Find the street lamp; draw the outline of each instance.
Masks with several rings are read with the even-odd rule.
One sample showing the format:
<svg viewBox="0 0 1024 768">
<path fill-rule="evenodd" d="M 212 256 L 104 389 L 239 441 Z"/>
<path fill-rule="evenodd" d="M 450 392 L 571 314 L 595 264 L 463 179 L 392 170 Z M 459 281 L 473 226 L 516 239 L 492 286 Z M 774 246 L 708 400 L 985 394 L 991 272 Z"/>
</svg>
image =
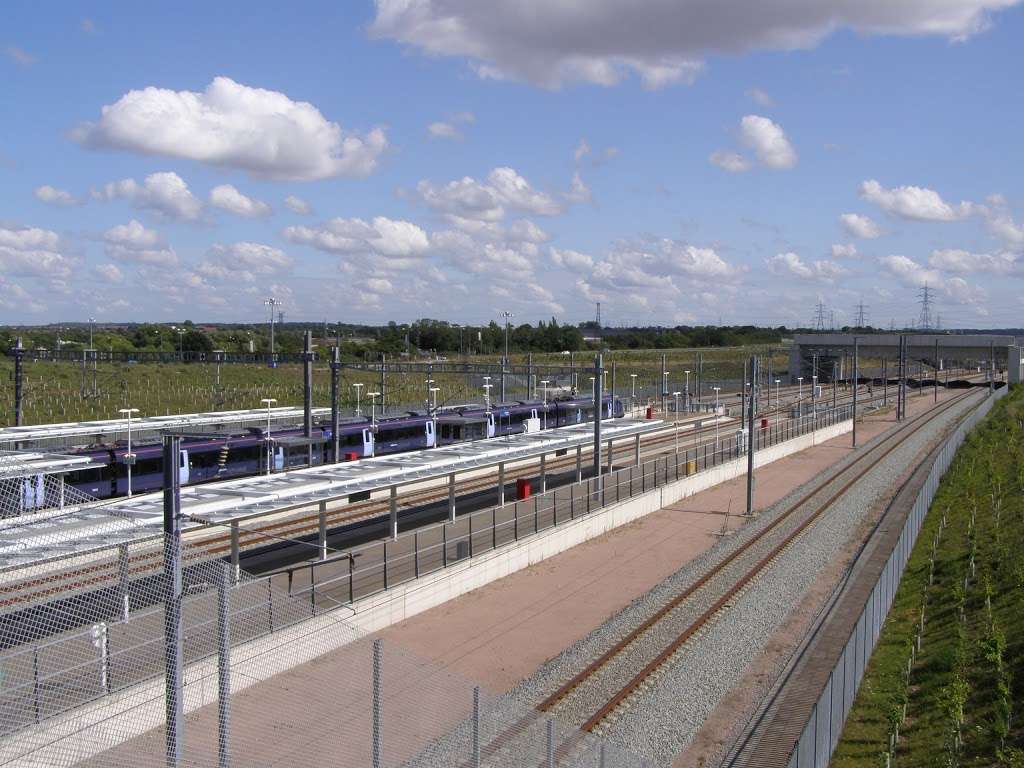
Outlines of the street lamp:
<svg viewBox="0 0 1024 768">
<path fill-rule="evenodd" d="M 183 337 L 185 333 L 185 328 L 175 328 L 176 331 L 179 337 L 179 359 L 183 360 Z"/>
<path fill-rule="evenodd" d="M 505 346 L 504 361 L 506 366 L 508 364 L 509 356 L 509 320 L 515 315 L 508 311 L 503 311 L 499 314 L 505 319 Z"/>
<path fill-rule="evenodd" d="M 274 326 L 275 308 L 280 302 L 272 296 L 264 301 L 264 305 L 269 307 L 270 316 L 269 319 L 270 343 L 270 353 L 272 357 L 274 353 Z"/>
<path fill-rule="evenodd" d="M 798 408 L 802 410 L 801 406 L 802 396 L 802 384 L 803 378 L 801 375 L 798 379 L 798 402 L 797 400 Z"/>
<path fill-rule="evenodd" d="M 684 406 L 688 413 L 691 409 L 690 400 L 689 386 L 689 382 L 690 370 L 685 370 L 685 389 Z"/>
<path fill-rule="evenodd" d="M 369 392 L 368 396 L 371 400 L 371 432 L 375 432 L 375 405 L 376 401 L 375 398 L 380 396 L 381 392 Z"/>
<path fill-rule="evenodd" d="M 93 340 L 93 325 L 95 321 L 93 317 L 89 317 L 89 322 L 90 326 L 89 333 L 89 346 L 90 350 L 94 349 Z"/>
<path fill-rule="evenodd" d="M 816 412 L 817 383 L 818 377 L 816 374 L 812 376 L 812 411 Z"/>
<path fill-rule="evenodd" d="M 429 391 L 432 396 L 433 401 L 432 414 L 432 418 L 434 437 L 434 446 L 438 446 L 437 437 L 437 393 L 441 389 L 437 387 L 431 387 Z"/>
<path fill-rule="evenodd" d="M 549 384 L 549 380 L 543 380 L 539 382 L 542 386 L 543 396 L 543 407 L 544 411 L 543 424 L 543 428 L 546 429 L 547 401 L 547 385 Z"/>
<path fill-rule="evenodd" d="M 485 409 L 488 413 L 490 410 L 490 397 L 489 393 L 492 386 L 490 383 L 491 376 L 483 376 L 483 382 L 484 380 L 483 388 L 485 392 Z"/>
<path fill-rule="evenodd" d="M 266 472 L 269 476 L 271 472 L 271 456 L 272 452 L 271 441 L 271 406 L 277 402 L 277 398 L 263 398 L 260 402 L 266 405 L 267 413 L 266 446 L 267 455 Z"/>
<path fill-rule="evenodd" d="M 132 497 L 132 466 L 136 456 L 132 453 L 131 440 L 131 418 L 133 413 L 139 413 L 139 408 L 120 408 L 119 413 L 126 415 L 127 425 L 127 452 L 124 457 L 124 461 L 127 469 L 127 496 Z"/>
<path fill-rule="evenodd" d="M 676 391 L 673 395 L 675 402 L 675 418 L 674 422 L 675 426 L 675 453 L 678 454 L 678 426 L 679 428 L 678 419 L 678 410 L 679 398 L 680 392 Z"/>
<path fill-rule="evenodd" d="M 362 383 L 355 383 L 351 386 L 356 390 L 356 402 L 355 417 L 361 417 L 360 400 L 360 391 L 364 384 Z"/>
<path fill-rule="evenodd" d="M 779 391 L 780 379 L 775 379 L 774 382 L 776 386 L 776 408 L 781 410 L 781 404 Z"/>
<path fill-rule="evenodd" d="M 426 379 L 425 383 L 427 387 L 428 396 L 425 403 L 429 416 L 430 412 L 430 393 L 432 389 L 431 385 L 435 383 L 433 379 Z"/>
<path fill-rule="evenodd" d="M 721 387 L 713 387 L 715 394 L 715 429 L 716 453 L 719 451 L 719 394 Z"/>
</svg>

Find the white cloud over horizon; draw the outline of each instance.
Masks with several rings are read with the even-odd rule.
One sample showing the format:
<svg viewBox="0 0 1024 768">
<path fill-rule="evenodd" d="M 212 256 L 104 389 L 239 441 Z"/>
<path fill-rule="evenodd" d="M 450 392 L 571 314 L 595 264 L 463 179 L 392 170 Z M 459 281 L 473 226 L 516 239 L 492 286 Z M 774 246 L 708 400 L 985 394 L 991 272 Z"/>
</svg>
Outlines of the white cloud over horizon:
<svg viewBox="0 0 1024 768">
<path fill-rule="evenodd" d="M 337 123 L 328 121 L 312 103 L 292 100 L 284 93 L 242 85 L 227 77 L 216 77 L 202 92 L 178 91 L 155 87 L 129 91 L 116 102 L 103 107 L 98 121 L 79 124 L 72 137 L 86 148 L 127 151 L 189 160 L 242 170 L 266 179 L 306 181 L 345 176 L 365 177 L 375 170 L 389 143 L 380 127 L 364 133 L 343 130 Z"/>
</svg>

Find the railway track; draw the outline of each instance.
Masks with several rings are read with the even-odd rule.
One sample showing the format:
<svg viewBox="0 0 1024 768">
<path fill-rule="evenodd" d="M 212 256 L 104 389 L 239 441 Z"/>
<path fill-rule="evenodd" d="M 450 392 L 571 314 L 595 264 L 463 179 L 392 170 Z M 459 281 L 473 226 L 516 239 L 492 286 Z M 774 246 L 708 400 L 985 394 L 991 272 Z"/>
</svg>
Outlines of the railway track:
<svg viewBox="0 0 1024 768">
<path fill-rule="evenodd" d="M 8 610 L 72 590 L 76 591 L 107 586 L 120 578 L 120 563 L 108 559 L 67 571 L 48 574 L 20 584 L 18 592 L 0 600 L 0 609 Z M 266 522 L 258 528 L 240 532 L 240 549 L 245 550 L 275 541 L 306 538 L 317 535 L 319 522 L 317 513 Z M 387 501 L 373 500 L 349 504 L 328 512 L 326 517 L 328 530 L 350 526 L 385 516 L 388 512 Z M 230 536 L 224 532 L 214 536 L 196 535 L 190 544 L 190 551 L 195 557 L 204 559 L 229 556 L 231 551 Z M 649 457 L 663 455 L 674 451 L 676 435 L 674 424 L 642 438 L 642 455 Z M 161 567 L 161 553 L 158 546 L 129 557 L 128 572 L 131 579 L 151 574 Z M 400 510 L 440 503 L 447 499 L 447 489 L 427 488 L 404 494 Z M 715 434 L 715 425 L 685 431 L 680 450 L 687 450 L 706 444 L 698 442 Z M 458 486 L 461 496 L 494 488 L 493 479 L 483 477 L 464 480 Z M 548 461 L 547 472 L 553 475 L 575 468 L 575 458 L 567 456 Z M 537 472 L 534 466 L 507 470 L 506 484 L 514 483 L 519 478 L 533 478 Z M 778 406 L 762 415 L 779 423 L 796 404 L 796 400 Z M 612 464 L 624 458 L 631 462 L 634 451 L 632 446 L 619 446 L 612 451 Z M 880 403 L 883 398 L 877 394 L 872 399 L 863 401 L 865 406 Z M 852 400 L 852 393 L 837 398 L 838 405 Z"/>
<path fill-rule="evenodd" d="M 669 600 L 662 607 L 543 700 L 531 720 L 543 713 L 558 715 L 563 722 L 579 730 L 555 750 L 556 763 L 569 758 L 585 732 L 601 734 L 638 694 L 654 683 L 681 650 L 713 624 L 769 567 L 825 514 L 852 487 L 920 429 L 971 395 L 968 391 L 911 420 L 878 441 L 844 468 L 823 480 L 786 507 L 775 520 Z M 515 747 L 516 734 L 526 729 L 528 722 L 519 722 L 498 736 L 485 751 L 488 757 Z"/>
</svg>

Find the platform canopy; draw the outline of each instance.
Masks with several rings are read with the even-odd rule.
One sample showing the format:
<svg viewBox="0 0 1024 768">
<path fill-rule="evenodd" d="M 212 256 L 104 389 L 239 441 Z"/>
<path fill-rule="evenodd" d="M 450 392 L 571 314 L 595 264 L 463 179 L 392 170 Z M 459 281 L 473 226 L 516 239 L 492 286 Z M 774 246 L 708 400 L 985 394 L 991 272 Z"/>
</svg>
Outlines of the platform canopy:
<svg viewBox="0 0 1024 768">
<path fill-rule="evenodd" d="M 101 438 L 125 437 L 127 424 L 124 418 L 105 420 L 0 428 L 0 446 L 18 443 L 31 447 L 62 444 L 71 445 L 93 442 Z M 169 430 L 187 432 L 214 431 L 227 426 L 258 426 L 267 424 L 268 411 L 266 408 L 160 416 L 142 416 L 131 419 L 133 437 Z M 269 415 L 272 425 L 284 422 L 295 424 L 302 422 L 304 414 L 302 407 L 281 407 L 269 409 Z M 314 418 L 330 416 L 330 408 L 313 408 L 312 413 Z"/>
<path fill-rule="evenodd" d="M 89 457 L 30 451 L 0 450 L 0 479 L 35 478 L 41 475 L 62 474 L 91 468 L 104 466 L 104 462 L 97 462 Z"/>
<path fill-rule="evenodd" d="M 181 512 L 185 519 L 184 532 L 211 525 L 242 522 L 318 504 L 346 500 L 350 497 L 491 467 L 593 444 L 593 423 L 577 425 L 348 462 L 310 467 L 279 473 L 185 487 L 181 491 Z M 6 526 L 0 520 L 0 569 L 160 537 L 164 510 L 161 492 L 112 501 L 100 507 L 43 517 L 36 522 L 24 517 L 16 525 Z M 653 420 L 617 419 L 602 422 L 602 441 L 617 440 L 648 433 L 664 427 L 664 422 Z"/>
</svg>

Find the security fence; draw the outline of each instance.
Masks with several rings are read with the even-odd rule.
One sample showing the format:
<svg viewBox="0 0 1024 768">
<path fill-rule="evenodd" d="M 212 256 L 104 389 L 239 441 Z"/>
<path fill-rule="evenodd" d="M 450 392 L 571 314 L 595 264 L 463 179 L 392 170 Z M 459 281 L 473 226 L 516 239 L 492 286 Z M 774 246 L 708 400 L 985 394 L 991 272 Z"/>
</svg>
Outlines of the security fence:
<svg viewBox="0 0 1024 768">
<path fill-rule="evenodd" d="M 641 768 L 643 761 L 590 735 L 574 733 L 510 697 L 487 693 L 471 682 L 389 644 L 363 636 L 343 619 L 344 611 L 319 609 L 314 616 L 308 603 L 280 592 L 270 580 L 234 573 L 226 562 L 203 560 L 186 546 L 182 574 L 180 684 L 167 685 L 171 644 L 167 644 L 169 583 L 162 572 L 132 580 L 125 596 L 116 583 L 85 586 L 89 570 L 77 568 L 80 591 L 75 602 L 47 598 L 0 617 L 0 765 L 138 767 L 322 765 L 382 768 L 386 766 L 542 766 L 554 746 L 570 741 L 577 746 L 561 765 Z"/>
<path fill-rule="evenodd" d="M 1006 395 L 1009 389 L 1003 387 L 991 395 L 963 421 L 942 446 L 921 489 L 899 537 L 864 607 L 815 704 L 787 762 L 787 768 L 826 768 L 842 734 L 843 726 L 851 708 L 864 673 L 892 603 L 917 537 L 939 485 L 966 436 L 989 412 L 997 400 Z"/>
<path fill-rule="evenodd" d="M 326 604 L 351 603 L 541 532 L 745 456 L 749 431 L 721 429 L 721 434 L 702 444 L 604 474 L 538 493 L 524 500 L 461 515 L 452 521 L 417 528 L 392 539 L 377 541 L 322 559 L 284 568 L 269 576 L 291 595 L 302 597 L 315 610 L 322 600 Z M 852 406 L 845 405 L 775 423 L 757 422 L 754 432 L 757 451 L 852 418 Z"/>
</svg>

